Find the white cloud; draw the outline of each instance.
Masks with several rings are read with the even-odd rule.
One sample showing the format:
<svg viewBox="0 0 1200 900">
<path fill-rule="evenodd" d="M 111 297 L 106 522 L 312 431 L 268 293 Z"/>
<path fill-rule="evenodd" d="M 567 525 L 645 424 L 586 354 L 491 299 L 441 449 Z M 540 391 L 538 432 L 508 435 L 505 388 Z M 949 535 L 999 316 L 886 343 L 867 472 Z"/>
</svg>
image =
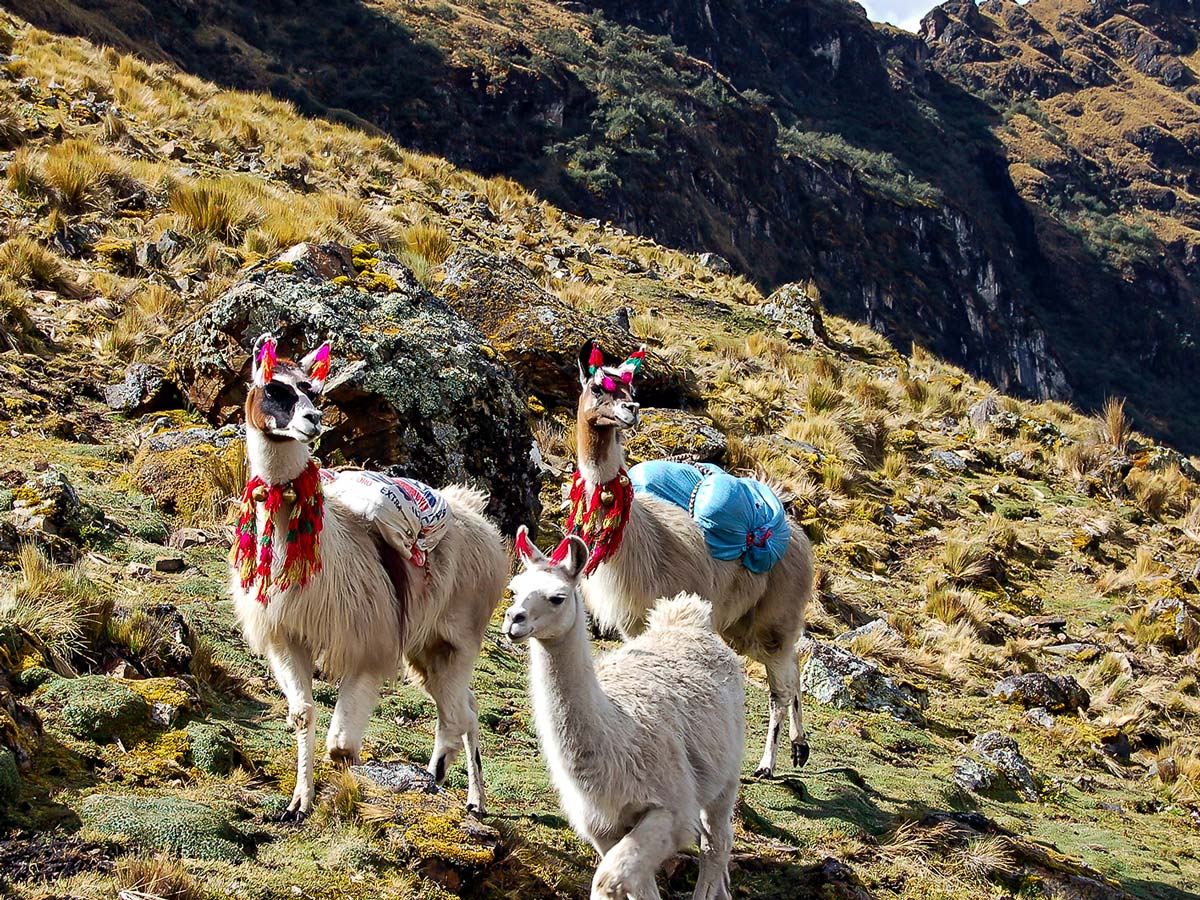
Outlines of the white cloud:
<svg viewBox="0 0 1200 900">
<path fill-rule="evenodd" d="M 921 18 L 936 4 L 930 0 L 862 0 L 864 6 L 870 19 L 879 22 L 886 22 L 914 33 L 918 30 Z"/>
</svg>

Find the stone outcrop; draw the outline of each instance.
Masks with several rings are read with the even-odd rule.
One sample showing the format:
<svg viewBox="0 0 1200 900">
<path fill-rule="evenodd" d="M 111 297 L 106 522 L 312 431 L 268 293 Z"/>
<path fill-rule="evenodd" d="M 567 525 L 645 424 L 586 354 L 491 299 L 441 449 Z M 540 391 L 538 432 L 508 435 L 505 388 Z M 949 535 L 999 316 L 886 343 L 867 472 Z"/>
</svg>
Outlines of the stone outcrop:
<svg viewBox="0 0 1200 900">
<path fill-rule="evenodd" d="M 513 372 L 483 335 L 444 302 L 424 289 L 406 268 L 383 253 L 374 257 L 369 277 L 350 268 L 355 258 L 347 247 L 303 245 L 272 261 L 257 266 L 173 340 L 174 375 L 195 407 L 217 423 L 240 421 L 249 371 L 249 347 L 259 334 L 271 331 L 279 340 L 282 354 L 306 352 L 328 339 L 333 343 L 334 370 L 325 392 L 325 427 L 318 452 L 420 479 L 436 486 L 458 481 L 474 482 L 491 492 L 491 511 L 509 534 L 521 523 L 533 524 L 538 510 L 537 475 L 530 454 L 533 439 Z"/>
</svg>

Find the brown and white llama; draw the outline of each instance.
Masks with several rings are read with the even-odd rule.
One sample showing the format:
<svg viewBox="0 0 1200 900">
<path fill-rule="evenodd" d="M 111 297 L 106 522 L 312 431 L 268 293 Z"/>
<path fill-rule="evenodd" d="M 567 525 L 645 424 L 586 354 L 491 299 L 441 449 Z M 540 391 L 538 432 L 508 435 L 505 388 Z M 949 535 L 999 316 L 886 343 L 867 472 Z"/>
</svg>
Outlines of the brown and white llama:
<svg viewBox="0 0 1200 900">
<path fill-rule="evenodd" d="M 396 675 L 403 663 L 436 702 L 438 715 L 434 747 L 428 769 L 440 782 L 462 747 L 466 750 L 469 806 L 482 813 L 485 806 L 476 702 L 468 683 L 491 615 L 503 595 L 510 562 L 499 530 L 483 515 L 486 495 L 464 486 L 450 486 L 438 492 L 449 508 L 448 524 L 436 545 L 425 555 L 414 544 L 410 555 L 387 542 L 379 526 L 327 491 L 308 445 L 321 433 L 321 411 L 314 405 L 330 372 L 328 343 L 297 363 L 275 356 L 275 339 L 264 334 L 256 343 L 252 360 L 252 381 L 245 405 L 247 451 L 251 478 L 243 495 L 238 541 L 232 556 L 232 593 L 236 612 L 250 647 L 266 657 L 288 704 L 288 722 L 297 734 L 297 779 L 288 814 L 298 820 L 310 812 L 314 794 L 314 748 L 316 720 L 311 688 L 315 669 L 341 680 L 326 743 L 331 759 L 345 766 L 359 762 L 364 732 L 385 680 Z"/>
<path fill-rule="evenodd" d="M 578 354 L 581 389 L 577 417 L 577 469 L 572 491 L 572 524 L 593 547 L 581 589 L 587 606 L 600 625 L 617 629 L 626 640 L 641 633 L 658 598 L 693 592 L 711 603 L 714 628 L 736 651 L 766 666 L 770 709 L 766 745 L 756 774 L 771 775 L 776 767 L 776 746 L 786 710 L 788 716 L 792 764 L 803 767 L 810 751 L 802 719 L 797 647 L 804 630 L 805 610 L 813 591 L 813 561 L 811 545 L 802 529 L 793 526 L 785 555 L 767 572 L 754 573 L 735 560 L 718 560 L 710 554 L 702 532 L 687 510 L 651 495 L 634 493 L 625 469 L 623 432 L 639 422 L 639 404 L 633 400 L 632 377 L 641 361 L 640 354 L 618 367 L 605 365 L 602 353 L 589 340 Z"/>
</svg>

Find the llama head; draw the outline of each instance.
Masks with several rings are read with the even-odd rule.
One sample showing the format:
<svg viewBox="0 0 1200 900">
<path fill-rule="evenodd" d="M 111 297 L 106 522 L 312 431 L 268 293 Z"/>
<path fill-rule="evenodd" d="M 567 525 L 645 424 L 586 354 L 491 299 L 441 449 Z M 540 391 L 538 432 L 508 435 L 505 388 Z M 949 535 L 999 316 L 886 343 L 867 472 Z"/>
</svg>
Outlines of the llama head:
<svg viewBox="0 0 1200 900">
<path fill-rule="evenodd" d="M 603 352 L 594 341 L 589 340 L 580 348 L 578 359 L 581 388 L 578 411 L 579 418 L 597 428 L 627 428 L 638 424 L 640 405 L 633 401 L 633 381 L 645 358 L 645 345 L 619 365 L 614 366 L 607 363 Z"/>
<path fill-rule="evenodd" d="M 271 334 L 262 334 L 255 343 L 252 355 L 252 381 L 245 406 L 247 426 L 277 440 L 294 440 L 309 443 L 320 434 L 322 413 L 315 405 L 316 399 L 324 389 L 330 366 L 330 345 L 326 342 L 298 362 L 277 355 L 277 342 Z"/>
<path fill-rule="evenodd" d="M 525 526 L 520 526 L 516 540 L 517 555 L 525 568 L 509 582 L 513 600 L 505 614 L 502 629 L 515 643 L 530 639 L 553 640 L 566 634 L 575 626 L 577 618 L 583 614 L 577 588 L 590 553 L 587 544 L 576 535 L 567 536 L 548 558 L 530 540 Z"/>
</svg>

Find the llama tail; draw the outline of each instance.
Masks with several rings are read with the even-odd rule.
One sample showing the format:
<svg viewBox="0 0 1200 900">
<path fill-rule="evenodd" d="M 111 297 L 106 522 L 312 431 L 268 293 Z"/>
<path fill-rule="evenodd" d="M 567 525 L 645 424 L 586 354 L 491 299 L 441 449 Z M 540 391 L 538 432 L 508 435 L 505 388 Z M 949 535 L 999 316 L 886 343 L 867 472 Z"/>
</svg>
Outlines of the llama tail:
<svg viewBox="0 0 1200 900">
<path fill-rule="evenodd" d="M 674 627 L 691 627 L 712 630 L 712 605 L 693 593 L 681 592 L 673 598 L 659 600 L 649 615 L 648 626 L 650 630 Z"/>
</svg>

